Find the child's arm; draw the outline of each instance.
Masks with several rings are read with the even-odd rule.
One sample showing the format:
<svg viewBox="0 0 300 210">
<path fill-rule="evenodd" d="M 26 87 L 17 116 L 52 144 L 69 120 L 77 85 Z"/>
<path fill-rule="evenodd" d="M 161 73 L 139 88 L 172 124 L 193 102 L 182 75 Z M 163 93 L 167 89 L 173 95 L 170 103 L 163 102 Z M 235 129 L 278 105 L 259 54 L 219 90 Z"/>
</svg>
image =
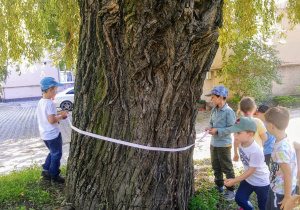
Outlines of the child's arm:
<svg viewBox="0 0 300 210">
<path fill-rule="evenodd" d="M 256 120 L 257 126 L 258 126 L 257 131 L 260 137 L 262 142 L 261 141 L 262 146 L 264 146 L 264 142 L 267 141 L 268 137 L 266 132 L 267 132 L 266 128 L 263 123 L 263 121 L 257 118 Z"/>
<path fill-rule="evenodd" d="M 282 201 L 277 203 L 280 204 L 281 204 L 281 208 L 284 209 L 285 209 L 285 205 L 288 200 L 291 196 L 292 190 L 292 174 L 290 165 L 287 163 L 279 163 L 280 167 L 282 170 L 284 177 L 284 197 Z"/>
<path fill-rule="evenodd" d="M 208 125 L 205 129 L 205 131 L 210 130 L 211 130 L 211 129 L 213 126 L 212 117 L 212 113 L 210 114 L 209 127 Z"/>
<path fill-rule="evenodd" d="M 292 195 L 288 201 L 287 201 L 284 209 L 286 210 L 290 210 L 300 205 L 300 195 L 293 195 L 293 197 Z"/>
<path fill-rule="evenodd" d="M 260 135 L 260 137 L 262 141 L 262 145 L 263 147 L 265 142 L 268 138 L 266 133 L 264 133 Z"/>
<path fill-rule="evenodd" d="M 234 142 L 234 155 L 233 159 L 236 163 L 239 159 L 239 156 L 237 151 L 238 149 L 238 143 Z"/>
<path fill-rule="evenodd" d="M 294 142 L 294 146 L 296 153 L 297 161 L 298 171 L 297 175 L 298 181 L 299 183 L 300 173 L 300 143 L 295 141 Z"/>
<path fill-rule="evenodd" d="M 255 172 L 256 168 L 252 167 L 248 167 L 248 170 L 241 175 L 233 179 L 228 179 L 223 183 L 228 187 L 230 187 L 234 185 L 235 183 L 240 182 L 244 180 L 250 176 Z"/>
<path fill-rule="evenodd" d="M 63 116 L 61 115 L 55 116 L 57 115 L 53 114 L 48 116 L 48 120 L 50 124 L 54 124 L 60 122 L 63 118 Z"/>
</svg>

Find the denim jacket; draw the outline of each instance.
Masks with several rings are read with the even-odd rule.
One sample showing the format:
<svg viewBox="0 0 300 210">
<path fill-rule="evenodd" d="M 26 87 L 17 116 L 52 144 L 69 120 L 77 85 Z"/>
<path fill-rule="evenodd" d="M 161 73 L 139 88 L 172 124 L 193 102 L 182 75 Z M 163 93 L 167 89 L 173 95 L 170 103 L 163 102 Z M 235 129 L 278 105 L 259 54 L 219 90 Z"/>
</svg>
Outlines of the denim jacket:
<svg viewBox="0 0 300 210">
<path fill-rule="evenodd" d="M 212 109 L 210 118 L 210 122 L 209 126 L 212 128 L 218 128 L 218 132 L 214 135 L 212 135 L 211 141 L 211 145 L 215 147 L 223 147 L 227 146 L 232 143 L 231 133 L 230 132 L 227 128 L 233 126 L 236 120 L 235 114 L 233 110 L 229 107 L 227 103 L 226 103 L 223 108 L 218 111 L 218 106 L 216 106 Z"/>
</svg>

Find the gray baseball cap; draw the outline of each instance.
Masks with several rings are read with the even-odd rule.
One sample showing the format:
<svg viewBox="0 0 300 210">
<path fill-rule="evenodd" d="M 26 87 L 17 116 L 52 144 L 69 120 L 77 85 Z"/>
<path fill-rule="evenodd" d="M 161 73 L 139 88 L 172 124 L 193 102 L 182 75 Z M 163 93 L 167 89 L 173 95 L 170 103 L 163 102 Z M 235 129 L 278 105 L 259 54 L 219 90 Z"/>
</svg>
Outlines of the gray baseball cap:
<svg viewBox="0 0 300 210">
<path fill-rule="evenodd" d="M 229 127 L 228 130 L 233 133 L 234 132 L 240 132 L 245 130 L 248 131 L 256 132 L 257 130 L 257 125 L 254 120 L 249 117 L 242 117 L 238 119 L 233 126 Z"/>
</svg>

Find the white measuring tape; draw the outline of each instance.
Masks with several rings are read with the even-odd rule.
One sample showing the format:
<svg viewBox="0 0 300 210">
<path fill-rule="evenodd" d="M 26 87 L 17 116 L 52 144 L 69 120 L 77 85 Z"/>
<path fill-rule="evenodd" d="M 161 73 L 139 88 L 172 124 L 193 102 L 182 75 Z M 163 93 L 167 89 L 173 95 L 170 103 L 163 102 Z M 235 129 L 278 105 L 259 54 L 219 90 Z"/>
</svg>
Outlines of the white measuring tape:
<svg viewBox="0 0 300 210">
<path fill-rule="evenodd" d="M 181 148 L 167 148 L 153 147 L 141 145 L 133 143 L 127 142 L 120 140 L 107 137 L 95 134 L 81 130 L 77 128 L 72 125 L 70 120 L 68 116 L 68 120 L 70 125 L 73 130 L 81 134 L 89 136 L 95 138 L 111 142 L 136 148 L 154 151 L 159 151 L 174 152 L 183 151 L 188 149 L 195 145 L 194 144 Z M 200 142 L 209 132 L 210 131 L 206 131 L 204 135 L 201 137 Z"/>
</svg>

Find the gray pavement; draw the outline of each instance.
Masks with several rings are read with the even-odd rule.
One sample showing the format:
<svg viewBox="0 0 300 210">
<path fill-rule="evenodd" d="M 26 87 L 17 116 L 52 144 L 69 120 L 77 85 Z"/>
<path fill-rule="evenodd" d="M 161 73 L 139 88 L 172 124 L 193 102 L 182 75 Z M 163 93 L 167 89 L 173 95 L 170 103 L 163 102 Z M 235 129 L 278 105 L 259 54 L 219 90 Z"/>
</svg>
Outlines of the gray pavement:
<svg viewBox="0 0 300 210">
<path fill-rule="evenodd" d="M 38 101 L 29 101 L 25 102 L 20 102 L 0 103 L 0 174 L 8 173 L 9 171 L 16 170 L 29 166 L 33 164 L 41 165 L 45 159 L 48 153 L 48 150 L 41 138 L 39 134 L 36 113 L 36 109 Z M 69 145 L 71 134 L 71 129 L 67 120 L 63 120 L 60 124 L 63 142 L 63 151 L 62 164 L 66 164 L 69 151 Z"/>
</svg>

